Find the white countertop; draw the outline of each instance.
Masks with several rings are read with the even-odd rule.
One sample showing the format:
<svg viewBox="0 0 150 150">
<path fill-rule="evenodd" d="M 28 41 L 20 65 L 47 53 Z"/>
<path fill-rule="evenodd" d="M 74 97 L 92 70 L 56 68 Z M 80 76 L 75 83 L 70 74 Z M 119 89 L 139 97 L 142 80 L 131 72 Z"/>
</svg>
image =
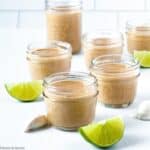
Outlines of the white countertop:
<svg viewBox="0 0 150 150">
<path fill-rule="evenodd" d="M 20 30 L 4 29 L 0 31 L 0 66 L 1 70 L 0 77 L 0 138 L 0 150 L 4 147 L 11 149 L 11 147 L 22 147 L 23 150 L 95 150 L 99 149 L 88 143 L 81 137 L 79 133 L 75 132 L 66 132 L 51 128 L 28 134 L 23 132 L 29 122 L 35 117 L 41 114 L 45 113 L 45 106 L 43 101 L 39 101 L 30 103 L 22 103 L 15 100 L 7 94 L 3 86 L 4 83 L 9 81 L 14 82 L 23 81 L 29 79 L 29 75 L 27 69 L 25 57 L 26 46 L 29 41 L 44 39 L 44 32 L 41 30 Z M 123 116 L 126 125 L 125 134 L 123 138 L 119 143 L 109 149 L 116 150 L 140 150 L 149 149 L 150 145 L 150 122 L 146 122 L 137 120 L 132 117 L 132 115 L 136 110 L 139 104 L 144 100 L 150 100 L 150 69 L 141 69 L 141 75 L 139 79 L 139 83 L 137 96 L 133 104 L 127 108 L 119 109 L 107 108 L 99 104 L 97 106 L 95 121 L 99 121 L 107 118 L 112 116 L 121 115 Z M 86 71 L 82 54 L 77 55 L 73 56 L 72 70 L 77 71 Z"/>
</svg>

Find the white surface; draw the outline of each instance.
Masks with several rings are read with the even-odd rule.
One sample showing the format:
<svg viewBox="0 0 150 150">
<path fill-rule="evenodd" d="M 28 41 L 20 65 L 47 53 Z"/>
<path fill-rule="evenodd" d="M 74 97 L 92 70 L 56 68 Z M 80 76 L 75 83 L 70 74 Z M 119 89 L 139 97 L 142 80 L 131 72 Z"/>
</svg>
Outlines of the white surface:
<svg viewBox="0 0 150 150">
<path fill-rule="evenodd" d="M 21 103 L 15 100 L 8 95 L 3 86 L 3 82 L 25 80 L 29 78 L 26 64 L 25 57 L 26 46 L 28 42 L 40 39 L 44 39 L 44 31 L 40 31 L 36 30 L 35 31 L 15 30 L 0 30 L 0 66 L 1 70 L 0 79 L 0 129 L 0 147 L 10 147 L 14 146 L 19 147 L 24 147 L 25 150 L 99 150 L 97 148 L 83 140 L 79 133 L 75 132 L 66 132 L 58 130 L 54 128 L 45 129 L 38 132 L 28 134 L 23 132 L 29 122 L 35 117 L 41 114 L 45 113 L 45 106 L 43 101 L 39 101 L 31 103 Z M 140 76 L 137 96 L 134 102 L 130 107 L 123 109 L 116 109 L 106 108 L 99 104 L 97 106 L 95 121 L 99 121 L 107 118 L 112 116 L 121 115 L 124 117 L 125 122 L 126 126 L 124 138 L 117 144 L 109 149 L 116 150 L 142 150 L 149 149 L 150 145 L 150 122 L 146 122 L 137 120 L 132 118 L 131 114 L 133 114 L 141 101 L 144 100 L 150 100 L 150 91 L 149 93 L 150 85 L 149 83 L 150 79 L 150 69 L 143 69 Z M 84 64 L 83 56 L 81 54 L 73 56 L 72 70 L 81 71 L 86 71 Z"/>
<path fill-rule="evenodd" d="M 19 22 L 20 22 L 18 26 L 20 27 L 18 28 L 40 28 L 45 26 L 45 15 L 44 11 L 33 11 L 35 12 L 31 11 L 22 11 L 24 12 L 20 12 L 20 18 Z"/>
<path fill-rule="evenodd" d="M 13 10 L 17 10 L 15 9 L 20 10 L 40 10 L 38 9 L 42 10 L 41 9 L 43 10 L 45 7 L 45 0 L 37 0 L 39 1 L 35 0 L 0 0 L 0 9 L 3 10 L 10 10 L 8 9 Z"/>
<path fill-rule="evenodd" d="M 94 11 L 92 12 L 84 12 L 83 15 L 83 33 L 85 32 L 89 32 L 90 30 L 97 29 L 116 29 L 117 25 L 117 17 L 115 12 L 102 12 Z"/>
<path fill-rule="evenodd" d="M 149 17 L 150 5 L 150 0 L 83 0 L 83 7 L 86 12 L 85 16 L 83 14 L 83 21 L 85 17 L 85 24 L 83 25 L 86 31 L 88 31 L 86 29 L 90 30 L 92 25 L 95 28 L 101 28 L 105 27 L 112 28 L 118 28 L 118 25 L 121 25 L 121 29 L 125 26 L 123 25 L 125 21 L 124 19 L 127 19 L 134 16 L 135 17 Z M 45 0 L 0 0 L 0 28 L 8 27 L 31 28 L 36 28 L 38 27 L 43 28 L 43 22 L 42 24 L 44 14 L 41 14 L 41 12 L 44 12 L 45 4 L 44 5 Z M 87 17 L 91 21 L 86 21 Z"/>
<path fill-rule="evenodd" d="M 4 27 L 5 28 L 9 27 L 13 28 L 17 28 L 16 27 L 18 19 L 18 12 L 16 11 L 4 11 L 0 12 L 0 28 Z"/>
<path fill-rule="evenodd" d="M 140 18 L 145 19 L 143 18 L 148 19 L 150 15 L 150 12 L 145 13 L 147 12 L 146 11 L 144 12 L 140 12 L 136 11 L 138 12 L 123 12 L 119 14 L 119 26 L 121 31 L 125 31 L 126 24 L 127 20 L 128 20 L 132 19 L 130 20 L 137 18 L 137 17 Z"/>
<path fill-rule="evenodd" d="M 45 0 L 12 0 L 14 1 L 10 0 L 0 0 L 0 10 L 44 10 L 45 8 Z M 94 7 L 94 2 L 97 0 L 83 0 L 83 3 L 82 1 L 84 9 L 93 9 Z"/>
<path fill-rule="evenodd" d="M 125 1 L 117 0 L 110 0 L 112 1 L 108 0 L 96 0 L 96 8 L 99 9 L 110 10 L 108 9 L 115 10 L 141 10 L 139 9 L 143 10 L 144 8 L 144 0 L 131 0 L 133 1 L 129 0 L 123 0 Z"/>
</svg>

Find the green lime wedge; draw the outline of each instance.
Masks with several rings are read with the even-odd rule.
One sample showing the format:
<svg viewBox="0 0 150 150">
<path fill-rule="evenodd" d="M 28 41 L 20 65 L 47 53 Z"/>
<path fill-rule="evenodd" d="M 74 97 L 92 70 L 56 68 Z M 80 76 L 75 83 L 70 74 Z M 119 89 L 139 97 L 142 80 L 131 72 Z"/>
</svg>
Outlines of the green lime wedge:
<svg viewBox="0 0 150 150">
<path fill-rule="evenodd" d="M 95 123 L 79 128 L 79 131 L 82 136 L 89 142 L 99 147 L 109 147 L 117 143 L 123 136 L 125 127 L 124 122 L 121 117 L 113 117 L 113 118 Z"/>
<path fill-rule="evenodd" d="M 43 90 L 42 83 L 42 81 L 32 81 L 28 82 L 24 82 L 16 83 L 5 84 L 5 87 L 10 96 L 13 96 L 11 97 L 15 98 L 20 101 L 33 101 L 37 99 L 41 94 Z"/>
<path fill-rule="evenodd" d="M 134 51 L 134 58 L 138 60 L 139 61 L 141 66 L 144 67 L 150 67 L 150 51 Z"/>
</svg>

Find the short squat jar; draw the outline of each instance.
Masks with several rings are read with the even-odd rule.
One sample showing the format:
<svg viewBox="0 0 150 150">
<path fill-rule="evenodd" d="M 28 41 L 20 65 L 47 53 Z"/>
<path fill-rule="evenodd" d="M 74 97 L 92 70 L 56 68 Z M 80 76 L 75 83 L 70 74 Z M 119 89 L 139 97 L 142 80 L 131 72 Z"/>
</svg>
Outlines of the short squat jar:
<svg viewBox="0 0 150 150">
<path fill-rule="evenodd" d="M 136 20 L 131 20 L 126 23 L 126 30 L 127 44 L 128 50 L 131 54 L 132 53 L 136 50 L 139 51 L 147 50 L 145 51 L 150 51 L 150 19 L 148 20 L 144 20 L 134 19 Z"/>
<path fill-rule="evenodd" d="M 94 59 L 93 61 L 90 69 L 92 74 L 95 75 L 98 81 L 98 89 L 99 91 L 98 100 L 107 106 L 114 107 L 126 107 L 133 102 L 134 99 L 136 95 L 136 92 L 139 74 L 139 64 L 133 57 L 126 55 L 121 55 L 118 54 L 114 55 L 110 55 L 100 56 Z"/>
<path fill-rule="evenodd" d="M 97 99 L 97 85 L 96 78 L 93 76 L 85 73 L 73 72 L 68 72 L 64 73 L 60 73 L 54 74 L 44 79 L 44 90 L 43 94 L 47 109 L 47 117 L 49 121 L 53 125 L 58 128 L 66 130 L 75 130 L 82 126 L 86 125 L 92 122 L 94 118 L 95 114 L 95 110 Z"/>
<path fill-rule="evenodd" d="M 121 33 L 116 31 L 103 31 L 99 30 L 89 33 L 85 34 L 83 38 L 83 47 L 85 59 L 86 64 L 89 69 L 89 65 L 90 66 L 92 60 L 97 57 L 100 56 L 108 54 L 121 54 L 123 50 L 123 37 Z"/>
<path fill-rule="evenodd" d="M 46 3 L 46 14 L 47 32 L 47 36 L 48 40 L 58 40 L 67 42 L 71 44 L 72 46 L 72 53 L 78 53 L 81 49 L 81 13 L 82 15 L 81 1 L 79 0 L 68 0 L 70 1 L 62 0 L 47 0 Z"/>
<path fill-rule="evenodd" d="M 71 59 L 72 55 L 71 50 L 71 45 L 67 43 L 58 41 L 50 41 L 50 42 L 46 44 L 44 43 L 34 43 L 29 45 L 28 48 L 27 52 L 27 56 L 26 56 L 29 68 L 29 71 L 32 79 L 37 80 L 41 80 L 45 78 L 45 77 L 54 73 L 68 71 L 70 71 L 71 63 Z"/>
</svg>

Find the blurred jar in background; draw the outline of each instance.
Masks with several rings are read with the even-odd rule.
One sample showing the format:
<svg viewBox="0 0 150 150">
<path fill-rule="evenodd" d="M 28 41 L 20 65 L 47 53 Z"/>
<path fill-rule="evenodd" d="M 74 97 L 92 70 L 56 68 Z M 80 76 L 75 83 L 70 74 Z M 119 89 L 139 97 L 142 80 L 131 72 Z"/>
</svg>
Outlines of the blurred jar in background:
<svg viewBox="0 0 150 150">
<path fill-rule="evenodd" d="M 126 30 L 127 44 L 128 50 L 131 54 L 132 52 L 133 54 L 134 50 L 138 50 L 142 51 L 143 50 L 148 50 L 149 52 L 150 48 L 150 20 L 145 20 L 147 19 L 143 20 L 136 19 L 134 20 L 127 21 L 126 26 Z"/>
<path fill-rule="evenodd" d="M 46 13 L 47 31 L 47 36 L 48 40 L 58 40 L 67 42 L 71 44 L 72 46 L 72 53 L 78 53 L 81 49 L 81 1 L 77 0 L 68 0 L 70 1 L 64 0 L 47 0 L 46 7 Z"/>
<path fill-rule="evenodd" d="M 96 31 L 89 33 L 85 34 L 83 38 L 83 46 L 85 61 L 88 68 L 89 68 L 90 65 L 92 60 L 98 56 L 109 54 L 121 54 L 123 51 L 123 37 L 121 33 L 116 31 L 106 31 L 98 30 L 100 31 Z"/>
<path fill-rule="evenodd" d="M 27 60 L 31 77 L 35 80 L 41 80 L 45 78 L 45 77 L 54 73 L 70 71 L 71 65 L 71 56 L 72 58 L 71 50 L 71 46 L 69 43 L 58 41 L 52 41 L 47 44 L 41 43 L 33 43 L 28 46 L 27 55 Z"/>
</svg>

